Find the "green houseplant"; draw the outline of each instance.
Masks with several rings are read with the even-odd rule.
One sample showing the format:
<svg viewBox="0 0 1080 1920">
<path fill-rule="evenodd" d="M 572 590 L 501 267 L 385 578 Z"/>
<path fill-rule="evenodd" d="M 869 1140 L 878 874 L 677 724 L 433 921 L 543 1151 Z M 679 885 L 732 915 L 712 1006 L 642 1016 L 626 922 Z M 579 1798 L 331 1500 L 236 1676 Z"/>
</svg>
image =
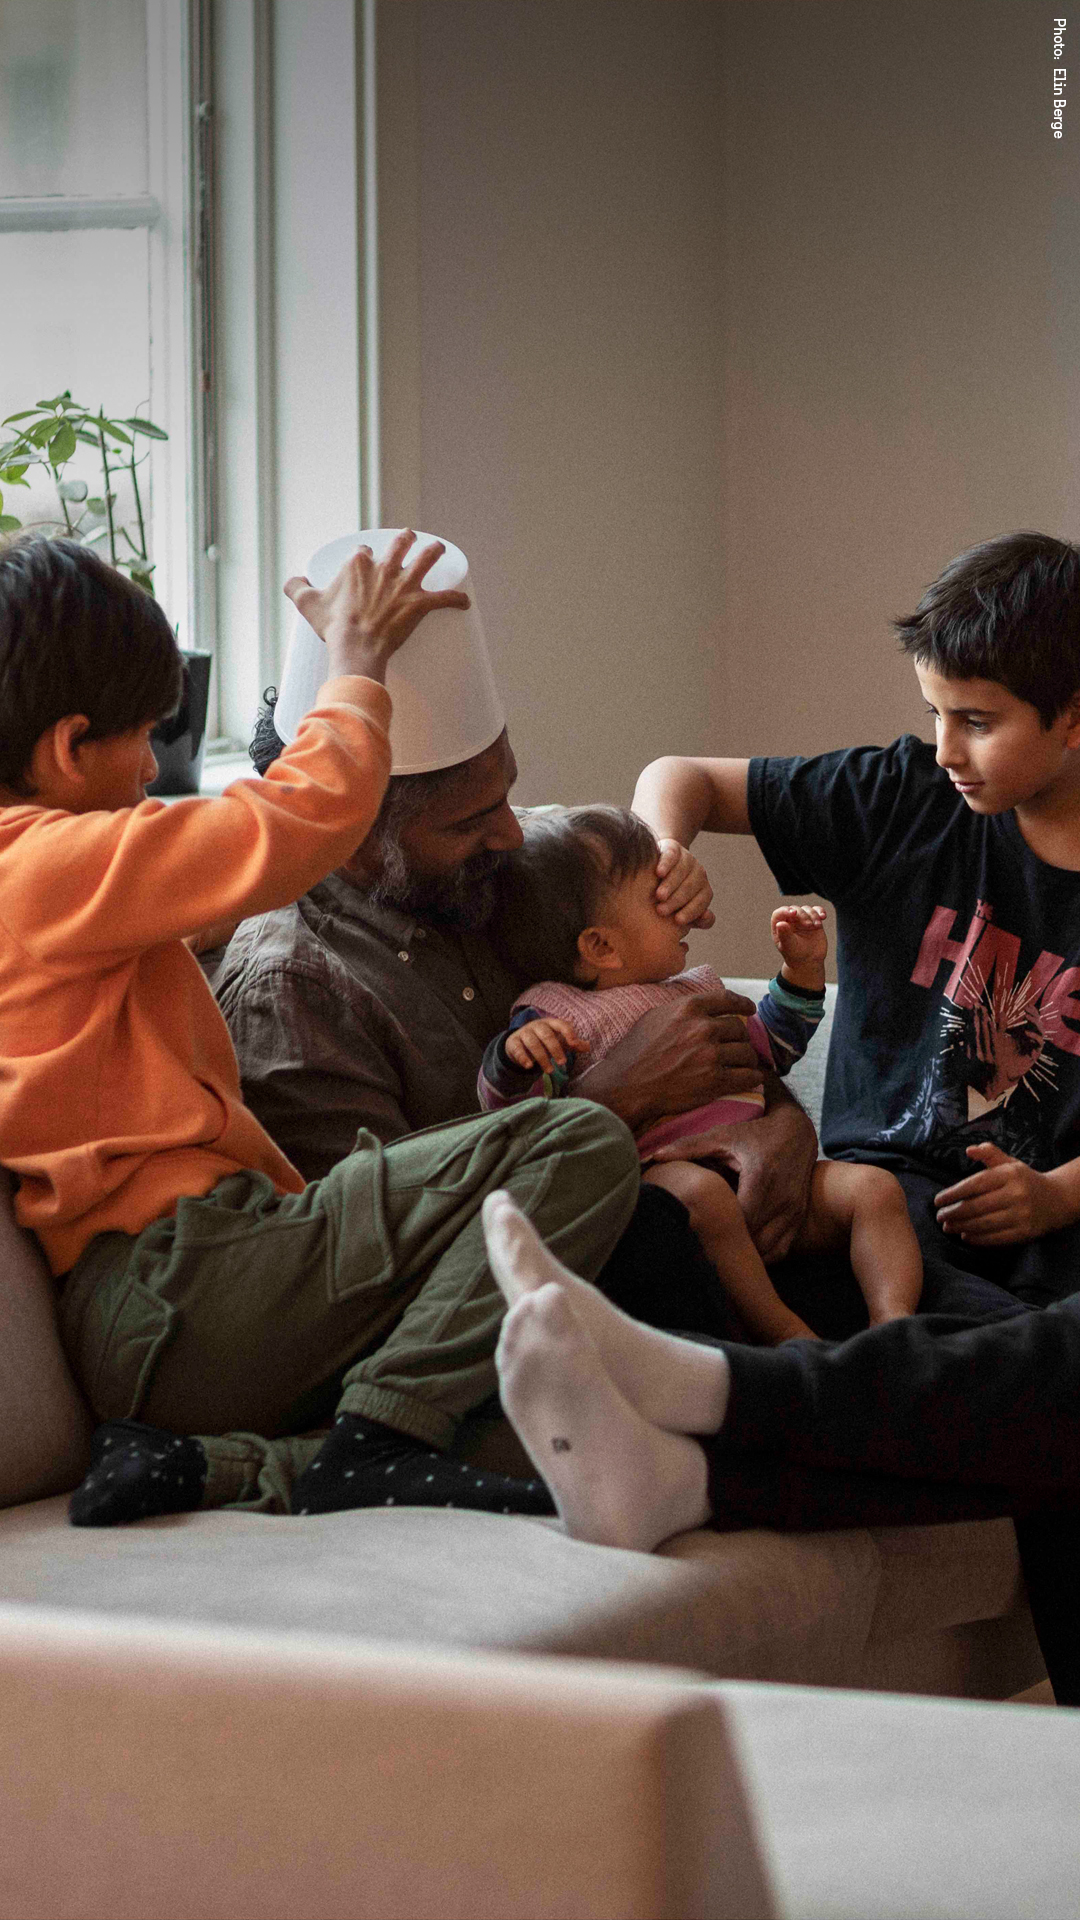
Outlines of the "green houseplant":
<svg viewBox="0 0 1080 1920">
<path fill-rule="evenodd" d="M 152 595 L 154 587 L 140 477 L 152 443 L 169 438 L 165 430 L 140 415 L 113 418 L 80 405 L 67 391 L 8 416 L 0 425 L 0 536 L 20 529 L 23 521 L 5 509 L 4 490 L 29 487 L 28 469 L 44 467 L 53 482 L 60 513 L 36 524 L 87 545 L 100 545 L 107 561 Z M 205 734 L 211 656 L 207 652 L 184 650 L 185 688 L 177 714 L 154 730 L 154 750 L 159 762 L 159 775 L 150 793 L 197 792 Z M 93 449 L 101 479 L 100 492 L 91 493 L 88 481 L 67 474 L 80 445 Z M 124 485 L 131 493 L 123 518 L 119 510 L 119 490 Z"/>
</svg>

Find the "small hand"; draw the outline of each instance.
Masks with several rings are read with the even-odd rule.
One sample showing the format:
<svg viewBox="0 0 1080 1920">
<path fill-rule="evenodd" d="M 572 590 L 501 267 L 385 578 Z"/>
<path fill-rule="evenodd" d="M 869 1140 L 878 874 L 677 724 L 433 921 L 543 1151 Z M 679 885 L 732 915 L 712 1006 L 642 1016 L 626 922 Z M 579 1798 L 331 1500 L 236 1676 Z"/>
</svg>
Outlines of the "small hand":
<svg viewBox="0 0 1080 1920">
<path fill-rule="evenodd" d="M 785 963 L 793 969 L 806 966 L 821 966 L 827 954 L 828 944 L 824 928 L 826 913 L 824 907 L 807 905 L 781 906 L 771 914 L 772 937 Z"/>
<path fill-rule="evenodd" d="M 315 589 L 305 577 L 292 577 L 283 590 L 327 646 L 327 676 L 356 673 L 382 682 L 388 660 L 412 634 L 424 614 L 441 607 L 467 609 L 470 603 L 467 595 L 455 589 L 429 593 L 421 582 L 445 549 L 441 542 L 432 542 L 405 568 L 402 563 L 416 536 L 409 528 L 396 535 L 382 560 L 376 563 L 369 547 L 361 546 L 325 589 Z"/>
<path fill-rule="evenodd" d="M 1012 1244 L 1032 1240 L 1067 1223 L 1053 1184 L 1046 1175 L 1009 1156 L 989 1141 L 967 1148 L 968 1158 L 981 1162 L 984 1170 L 936 1194 L 934 1202 L 939 1225 L 945 1233 L 957 1235 L 967 1243 L 987 1246 Z"/>
<path fill-rule="evenodd" d="M 715 925 L 715 916 L 709 908 L 714 891 L 700 862 L 675 839 L 665 838 L 660 840 L 660 856 L 656 869 L 658 883 L 655 896 L 659 913 L 663 916 L 674 916 L 679 926 L 695 926 L 704 929 Z"/>
<path fill-rule="evenodd" d="M 581 1040 L 569 1022 L 554 1017 L 542 1017 L 525 1023 L 508 1036 L 504 1044 L 506 1053 L 515 1066 L 524 1069 L 536 1066 L 543 1073 L 568 1064 L 568 1056 L 588 1051 L 588 1043 Z"/>
</svg>

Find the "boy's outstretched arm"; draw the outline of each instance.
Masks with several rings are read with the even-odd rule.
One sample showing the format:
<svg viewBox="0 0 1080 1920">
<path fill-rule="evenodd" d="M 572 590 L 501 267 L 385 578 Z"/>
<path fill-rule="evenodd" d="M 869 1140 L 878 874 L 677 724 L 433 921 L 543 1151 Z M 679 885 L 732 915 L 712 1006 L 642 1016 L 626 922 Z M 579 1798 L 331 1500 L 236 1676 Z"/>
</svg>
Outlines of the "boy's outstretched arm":
<svg viewBox="0 0 1080 1920">
<path fill-rule="evenodd" d="M 631 809 L 651 827 L 659 839 L 673 839 L 688 847 L 700 831 L 747 834 L 751 832 L 747 798 L 748 760 L 666 756 L 649 764 L 638 778 Z"/>
</svg>

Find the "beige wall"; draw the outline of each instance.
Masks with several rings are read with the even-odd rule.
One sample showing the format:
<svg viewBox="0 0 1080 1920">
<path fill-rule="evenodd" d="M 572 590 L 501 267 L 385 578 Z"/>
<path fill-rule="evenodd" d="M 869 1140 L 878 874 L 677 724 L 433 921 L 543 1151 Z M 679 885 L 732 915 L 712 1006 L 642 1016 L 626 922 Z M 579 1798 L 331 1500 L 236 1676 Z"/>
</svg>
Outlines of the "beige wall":
<svg viewBox="0 0 1080 1920">
<path fill-rule="evenodd" d="M 1075 315 L 1078 268 L 1075 139 L 1051 139 L 1051 9 L 1039 0 L 782 0 L 384 0 L 379 13 L 385 516 L 451 534 L 470 553 L 521 766 L 520 797 L 628 800 L 639 765 L 660 752 L 814 751 L 922 724 L 909 669 L 896 658 L 887 624 L 960 547 L 1016 525 L 1077 533 Z M 773 885 L 752 845 L 706 843 L 725 928 L 697 953 L 733 974 L 767 968 Z"/>
</svg>

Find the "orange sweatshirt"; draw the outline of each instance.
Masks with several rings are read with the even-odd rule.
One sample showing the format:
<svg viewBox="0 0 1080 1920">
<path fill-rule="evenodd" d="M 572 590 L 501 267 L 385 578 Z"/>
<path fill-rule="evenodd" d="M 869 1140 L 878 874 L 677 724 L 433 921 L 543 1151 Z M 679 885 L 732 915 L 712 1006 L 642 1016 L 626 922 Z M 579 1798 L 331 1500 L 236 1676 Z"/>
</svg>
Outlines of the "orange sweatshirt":
<svg viewBox="0 0 1080 1920">
<path fill-rule="evenodd" d="M 55 1274 L 67 1272 L 95 1234 L 116 1229 L 131 1234 L 239 1169 L 266 1172 L 280 1192 L 299 1192 L 305 1183 L 242 1102 L 237 1064 L 226 1026 L 186 938 L 213 924 L 287 905 L 355 852 L 375 818 L 389 773 L 389 695 L 376 682 L 350 675 L 327 682 L 296 738 L 263 777 L 236 781 L 220 799 L 147 800 L 133 809 L 75 814 L 24 803 L 0 809 L 0 1161 L 18 1176 L 17 1216 L 38 1235 Z"/>
</svg>

